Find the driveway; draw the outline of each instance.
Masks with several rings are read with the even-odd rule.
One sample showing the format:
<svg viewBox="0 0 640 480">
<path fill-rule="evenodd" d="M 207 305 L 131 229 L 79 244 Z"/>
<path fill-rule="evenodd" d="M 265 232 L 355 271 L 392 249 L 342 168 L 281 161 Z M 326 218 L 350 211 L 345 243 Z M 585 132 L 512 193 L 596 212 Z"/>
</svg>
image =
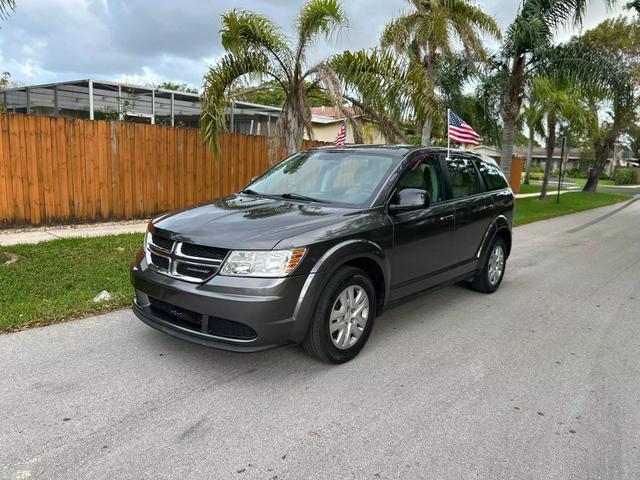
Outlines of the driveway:
<svg viewBox="0 0 640 480">
<path fill-rule="evenodd" d="M 640 472 L 640 200 L 621 210 L 619 205 L 519 227 L 504 282 L 498 293 L 486 297 L 457 284 L 387 311 L 378 321 L 369 343 L 357 360 L 339 367 L 318 363 L 294 347 L 247 355 L 216 351 L 180 342 L 146 327 L 125 311 L 0 337 L 0 477 L 12 479 L 374 479 L 637 479 Z M 594 223 L 604 212 L 618 212 Z"/>
</svg>

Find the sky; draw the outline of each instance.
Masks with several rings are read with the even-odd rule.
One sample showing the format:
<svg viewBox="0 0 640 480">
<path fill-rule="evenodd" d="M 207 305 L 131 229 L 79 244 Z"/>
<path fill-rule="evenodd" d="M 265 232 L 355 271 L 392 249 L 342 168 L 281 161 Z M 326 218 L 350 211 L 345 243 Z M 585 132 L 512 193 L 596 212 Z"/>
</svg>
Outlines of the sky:
<svg viewBox="0 0 640 480">
<path fill-rule="evenodd" d="M 166 80 L 201 87 L 203 74 L 224 52 L 219 39 L 220 15 L 234 8 L 249 9 L 273 18 L 289 36 L 293 33 L 296 14 L 304 0 L 26 0 L 17 0 L 17 7 L 8 20 L 0 21 L 0 72 L 10 71 L 12 80 L 28 85 L 88 78 L 140 84 L 159 83 Z M 323 40 L 316 43 L 309 58 L 310 62 L 317 61 L 333 53 L 375 46 L 386 22 L 403 11 L 407 4 L 405 0 L 350 0 L 343 3 L 350 20 L 349 27 L 327 42 Z M 478 3 L 506 29 L 518 10 L 519 0 L 486 0 Z M 607 10 L 602 0 L 592 0 L 583 28 L 591 28 L 606 18 L 623 12 L 622 6 Z M 570 29 L 559 33 L 558 40 L 569 38 L 574 31 Z"/>
</svg>

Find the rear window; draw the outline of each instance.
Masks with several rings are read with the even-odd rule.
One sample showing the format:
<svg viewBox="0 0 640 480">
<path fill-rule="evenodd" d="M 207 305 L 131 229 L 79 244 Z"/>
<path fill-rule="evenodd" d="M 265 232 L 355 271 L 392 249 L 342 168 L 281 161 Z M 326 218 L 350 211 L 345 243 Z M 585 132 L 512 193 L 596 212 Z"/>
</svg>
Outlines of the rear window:
<svg viewBox="0 0 640 480">
<path fill-rule="evenodd" d="M 483 162 L 478 162 L 478 167 L 486 185 L 488 190 L 498 190 L 503 189 L 508 187 L 508 184 L 501 171 L 498 166 Z"/>
</svg>

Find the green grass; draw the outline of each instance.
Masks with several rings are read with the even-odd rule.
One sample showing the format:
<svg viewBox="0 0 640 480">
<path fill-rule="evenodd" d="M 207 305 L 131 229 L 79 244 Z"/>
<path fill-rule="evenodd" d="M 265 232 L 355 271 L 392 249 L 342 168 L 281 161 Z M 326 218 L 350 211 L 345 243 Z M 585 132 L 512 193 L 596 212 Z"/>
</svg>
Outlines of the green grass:
<svg viewBox="0 0 640 480">
<path fill-rule="evenodd" d="M 125 234 L 123 235 L 88 238 L 61 239 L 32 245 L 20 245 L 0 248 L 0 252 L 10 253 L 18 256 L 15 263 L 6 266 L 0 258 L 0 332 L 13 330 L 35 325 L 46 324 L 124 307 L 130 303 L 133 291 L 129 284 L 128 269 L 136 251 L 142 247 L 143 234 Z M 107 290 L 111 295 L 111 300 L 96 305 L 92 300 L 101 290 Z"/>
<path fill-rule="evenodd" d="M 620 202 L 627 200 L 631 197 L 626 195 L 607 193 L 593 193 L 571 192 L 560 195 L 560 204 L 556 204 L 556 196 L 549 196 L 545 201 L 541 201 L 536 197 L 516 199 L 515 211 L 514 226 L 522 225 L 533 222 L 550 218 L 573 213 Z"/>
<path fill-rule="evenodd" d="M 525 185 L 527 184 L 521 184 L 519 194 L 539 193 L 541 190 L 541 185 L 533 184 Z M 557 192 L 557 184 L 550 184 L 547 189 L 547 193 Z M 560 190 L 564 190 L 567 188 L 563 186 Z"/>
<path fill-rule="evenodd" d="M 125 307 L 130 304 L 133 292 L 129 284 L 129 266 L 137 250 L 142 246 L 143 234 L 127 234 L 122 235 L 88 238 L 61 239 L 38 244 L 0 247 L 0 252 L 17 255 L 17 261 L 5 266 L 6 256 L 0 254 L 0 332 L 4 332 L 71 319 Z M 558 206 L 554 196 L 543 202 L 534 197 L 516 200 L 515 226 L 623 201 L 631 197 L 627 195 L 576 192 L 563 194 Z M 108 302 L 97 304 L 92 299 L 102 290 L 110 292 L 112 298 Z"/>
<path fill-rule="evenodd" d="M 536 193 L 540 192 L 541 187 L 540 185 L 530 184 L 529 185 L 525 184 L 521 184 L 519 193 L 523 194 Z"/>
<path fill-rule="evenodd" d="M 615 184 L 613 180 L 609 180 L 601 179 L 597 182 L 599 186 L 615 186 Z M 578 185 L 583 186 L 586 184 L 587 179 L 583 178 L 576 178 L 568 180 Z"/>
</svg>

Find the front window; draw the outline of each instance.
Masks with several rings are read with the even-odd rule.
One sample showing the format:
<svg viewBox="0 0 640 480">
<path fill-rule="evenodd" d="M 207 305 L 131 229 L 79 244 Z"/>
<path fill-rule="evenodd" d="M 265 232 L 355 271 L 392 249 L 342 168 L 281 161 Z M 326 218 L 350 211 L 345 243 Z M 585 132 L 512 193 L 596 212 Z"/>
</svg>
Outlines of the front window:
<svg viewBox="0 0 640 480">
<path fill-rule="evenodd" d="M 324 151 L 310 151 L 297 154 L 285 160 L 264 174 L 245 189 L 246 192 L 264 195 L 340 204 L 362 207 L 368 206 L 376 193 L 398 160 L 394 156 L 360 151 L 346 152 Z"/>
</svg>

